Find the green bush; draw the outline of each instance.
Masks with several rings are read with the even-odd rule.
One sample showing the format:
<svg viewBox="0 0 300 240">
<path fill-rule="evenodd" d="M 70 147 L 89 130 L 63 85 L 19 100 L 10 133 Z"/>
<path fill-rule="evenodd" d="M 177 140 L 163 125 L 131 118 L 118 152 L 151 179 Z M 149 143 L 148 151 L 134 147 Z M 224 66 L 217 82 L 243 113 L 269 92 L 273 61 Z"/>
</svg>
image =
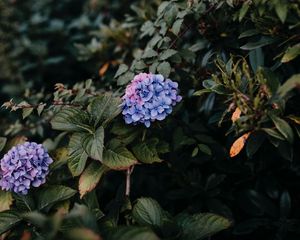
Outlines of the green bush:
<svg viewBox="0 0 300 240">
<path fill-rule="evenodd" d="M 299 109 L 300 2 L 290 0 L 221 0 L 179 0 L 73 1 L 67 0 L 57 3 L 50 0 L 38 1 L 27 0 L 23 1 L 1 1 L 0 41 L 1 98 L 4 102 L 1 112 L 0 141 L 1 157 L 13 146 L 28 140 L 43 143 L 53 159 L 46 184 L 31 190 L 26 196 L 0 190 L 0 233 L 6 239 L 239 239 L 299 239 L 299 160 L 300 114 Z M 121 112 L 121 102 L 125 87 L 140 72 L 159 74 L 178 82 L 183 100 L 164 121 L 153 123 L 150 128 L 125 124 Z"/>
</svg>

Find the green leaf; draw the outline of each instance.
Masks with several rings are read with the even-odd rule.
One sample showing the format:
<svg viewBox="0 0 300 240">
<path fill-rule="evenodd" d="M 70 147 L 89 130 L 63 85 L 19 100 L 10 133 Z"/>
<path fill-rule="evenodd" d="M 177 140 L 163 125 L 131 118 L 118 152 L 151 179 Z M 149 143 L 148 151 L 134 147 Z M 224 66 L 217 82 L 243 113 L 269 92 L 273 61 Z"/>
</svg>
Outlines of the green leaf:
<svg viewBox="0 0 300 240">
<path fill-rule="evenodd" d="M 204 94 L 212 92 L 210 89 L 203 89 L 199 90 L 193 93 L 193 96 L 202 96 Z"/>
<path fill-rule="evenodd" d="M 129 227 L 118 227 L 117 229 L 113 229 L 112 231 L 112 235 L 108 238 L 110 239 L 113 240 L 160 240 L 160 238 L 158 238 L 152 230 L 147 227 L 139 227 L 131 226 Z"/>
<path fill-rule="evenodd" d="M 96 160 L 102 161 L 103 150 L 104 146 L 104 129 L 101 125 L 95 132 L 94 134 L 85 134 L 84 138 L 82 140 L 82 145 L 85 151 L 88 155 L 90 157 Z"/>
<path fill-rule="evenodd" d="M 287 93 L 296 87 L 299 87 L 300 85 L 300 74 L 295 74 L 297 75 L 294 75 L 286 81 L 283 85 L 278 88 L 278 93 L 280 97 L 284 97 Z"/>
<path fill-rule="evenodd" d="M 185 240 L 199 240 L 207 238 L 218 232 L 223 230 L 229 228 L 231 224 L 229 220 L 221 216 L 215 214 L 209 213 L 202 213 L 193 215 L 186 214 L 182 214 L 178 216 L 177 221 L 178 219 L 178 223 L 182 228 L 182 235 L 180 239 Z"/>
<path fill-rule="evenodd" d="M 96 187 L 104 173 L 108 170 L 105 166 L 96 161 L 93 161 L 84 171 L 80 177 L 79 182 L 79 190 L 81 199 L 86 193 L 87 193 L 91 191 Z"/>
<path fill-rule="evenodd" d="M 164 212 L 160 206 L 158 202 L 153 199 L 149 198 L 139 198 L 133 208 L 132 213 L 134 220 L 138 222 L 140 225 L 151 226 L 160 226 L 163 224 Z"/>
<path fill-rule="evenodd" d="M 27 212 L 23 214 L 22 213 L 22 217 L 25 221 L 30 223 L 37 227 L 42 228 L 49 227 L 45 224 L 49 223 L 47 222 L 48 218 L 45 215 L 37 211 L 30 211 L 32 212 Z"/>
<path fill-rule="evenodd" d="M 104 124 L 110 121 L 116 117 L 121 111 L 121 106 L 120 108 L 121 100 L 119 97 L 113 97 L 112 94 L 104 94 L 101 96 L 97 97 L 89 104 L 88 108 L 88 112 L 90 113 L 94 120 L 95 124 L 95 126 L 99 124 Z"/>
<path fill-rule="evenodd" d="M 249 57 L 251 66 L 254 72 L 256 72 L 257 71 L 259 67 L 263 67 L 264 65 L 264 56 L 261 48 L 256 48 L 258 49 L 255 49 L 251 51 L 250 50 Z"/>
<path fill-rule="evenodd" d="M 266 128 L 262 128 L 262 130 L 268 134 L 270 136 L 281 140 L 285 140 L 284 136 L 278 131 L 276 129 Z"/>
<path fill-rule="evenodd" d="M 173 24 L 172 28 L 172 32 L 176 35 L 180 34 L 179 33 L 184 20 L 183 18 L 181 19 L 177 19 Z"/>
<path fill-rule="evenodd" d="M 9 210 L 11 205 L 12 205 L 13 201 L 12 194 L 10 192 L 4 191 L 0 189 L 0 212 L 7 210 Z"/>
<path fill-rule="evenodd" d="M 134 73 L 133 73 L 129 71 L 127 72 L 119 77 L 118 77 L 117 81 L 117 85 L 120 86 L 125 85 L 129 82 L 134 78 Z"/>
<path fill-rule="evenodd" d="M 281 60 L 282 63 L 286 63 L 294 59 L 298 56 L 300 55 L 300 43 L 298 44 L 297 44 L 293 46 L 288 48 L 283 56 Z"/>
<path fill-rule="evenodd" d="M 171 57 L 176 54 L 177 54 L 177 51 L 173 49 L 168 49 L 164 51 L 159 55 L 159 60 L 165 60 Z"/>
<path fill-rule="evenodd" d="M 9 210 L 9 211 L 0 212 L 0 235 L 4 233 L 9 230 L 21 221 L 21 220 L 18 215 L 14 212 Z"/>
<path fill-rule="evenodd" d="M 103 156 L 103 164 L 110 168 L 111 169 L 118 170 L 122 170 L 127 169 L 131 166 L 137 163 L 136 159 L 133 155 L 126 147 L 114 144 L 110 144 L 104 151 Z"/>
<path fill-rule="evenodd" d="M 198 144 L 198 147 L 200 151 L 210 156 L 212 155 L 211 149 L 206 145 L 204 144 Z"/>
<path fill-rule="evenodd" d="M 248 11 L 250 5 L 247 1 L 246 3 L 244 3 L 240 11 L 239 12 L 239 21 L 240 23 L 245 16 Z"/>
<path fill-rule="evenodd" d="M 24 120 L 26 118 L 33 112 L 34 108 L 32 107 L 25 107 L 27 108 L 23 108 L 22 111 L 22 116 Z"/>
<path fill-rule="evenodd" d="M 158 145 L 158 140 L 156 139 L 152 139 L 144 142 L 141 142 L 133 147 L 133 152 L 139 161 L 150 164 L 156 162 L 162 162 L 162 161 L 159 157 L 156 148 L 157 143 Z"/>
<path fill-rule="evenodd" d="M 254 132 L 253 134 L 252 132 L 247 140 L 246 147 L 247 156 L 250 158 L 254 155 L 261 146 L 263 143 L 265 139 L 265 135 L 262 134 L 258 132 Z"/>
<path fill-rule="evenodd" d="M 118 69 L 114 77 L 115 78 L 119 77 L 120 76 L 125 73 L 128 69 L 128 66 L 124 64 L 121 64 Z"/>
<path fill-rule="evenodd" d="M 2 151 L 6 144 L 7 140 L 8 139 L 4 137 L 0 137 L 0 153 Z"/>
<path fill-rule="evenodd" d="M 291 204 L 291 199 L 290 195 L 288 191 L 284 191 L 281 196 L 280 199 L 280 216 L 286 218 L 288 218 L 290 216 Z"/>
<path fill-rule="evenodd" d="M 79 131 L 86 131 L 90 132 L 92 131 L 90 126 L 88 125 L 89 121 L 89 117 L 88 113 L 82 110 L 75 108 L 68 107 L 62 109 L 55 115 L 51 121 L 52 128 L 56 130 L 66 131 L 70 132 Z"/>
<path fill-rule="evenodd" d="M 157 68 L 158 73 L 162 74 L 166 79 L 170 74 L 171 72 L 171 66 L 169 62 L 163 61 L 165 62 L 160 63 Z"/>
<path fill-rule="evenodd" d="M 294 138 L 293 131 L 289 124 L 284 120 L 274 115 L 270 115 L 271 120 L 272 120 L 275 125 L 275 126 L 278 130 L 285 138 L 288 142 L 292 143 Z"/>
<path fill-rule="evenodd" d="M 259 31 L 256 29 L 252 29 L 248 30 L 240 34 L 238 38 L 240 39 L 243 38 L 253 36 L 259 34 Z"/>
<path fill-rule="evenodd" d="M 158 54 L 156 51 L 150 48 L 146 50 L 145 51 L 142 56 L 143 59 L 148 58 L 156 57 Z"/>
<path fill-rule="evenodd" d="M 169 27 L 171 27 L 173 24 L 176 18 L 178 11 L 178 9 L 176 5 L 172 3 L 170 4 L 166 7 L 164 15 L 164 19 Z"/>
<path fill-rule="evenodd" d="M 69 154 L 68 162 L 68 166 L 73 176 L 78 176 L 81 174 L 85 167 L 88 156 L 84 149 L 82 145 L 82 139 L 86 138 L 85 137 L 85 134 L 81 133 L 76 133 L 71 136 L 71 137 L 68 148 Z"/>
<path fill-rule="evenodd" d="M 286 19 L 288 10 L 288 4 L 287 2 L 282 0 L 278 0 L 276 4 L 275 5 L 275 10 L 282 23 L 284 23 Z"/>
<path fill-rule="evenodd" d="M 278 39 L 263 37 L 260 38 L 260 39 L 254 42 L 249 42 L 246 44 L 240 47 L 241 49 L 246 50 L 254 50 L 254 49 L 269 45 L 275 42 Z"/>
<path fill-rule="evenodd" d="M 68 199 L 75 195 L 77 191 L 71 188 L 64 186 L 60 185 L 54 186 L 56 185 L 52 185 L 41 189 L 38 193 L 37 195 L 38 209 L 43 209 L 58 202 Z"/>
</svg>

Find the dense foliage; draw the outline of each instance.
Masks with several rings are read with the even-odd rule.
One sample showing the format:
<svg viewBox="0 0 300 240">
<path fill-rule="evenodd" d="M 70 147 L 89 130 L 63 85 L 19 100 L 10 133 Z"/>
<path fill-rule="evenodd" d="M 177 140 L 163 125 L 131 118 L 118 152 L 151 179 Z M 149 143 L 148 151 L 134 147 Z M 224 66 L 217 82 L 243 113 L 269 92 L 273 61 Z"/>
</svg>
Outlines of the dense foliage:
<svg viewBox="0 0 300 240">
<path fill-rule="evenodd" d="M 3 104 L 0 121 L 0 149 L 1 153 L 0 178 L 0 231 L 3 239 L 188 239 L 299 239 L 300 219 L 299 205 L 300 167 L 298 146 L 300 137 L 299 72 L 300 38 L 300 3 L 296 0 L 167 0 L 106 0 L 65 0 L 61 1 L 45 0 L 1 0 L 0 5 L 0 93 Z M 136 75 L 141 76 L 137 82 L 132 81 Z"/>
</svg>

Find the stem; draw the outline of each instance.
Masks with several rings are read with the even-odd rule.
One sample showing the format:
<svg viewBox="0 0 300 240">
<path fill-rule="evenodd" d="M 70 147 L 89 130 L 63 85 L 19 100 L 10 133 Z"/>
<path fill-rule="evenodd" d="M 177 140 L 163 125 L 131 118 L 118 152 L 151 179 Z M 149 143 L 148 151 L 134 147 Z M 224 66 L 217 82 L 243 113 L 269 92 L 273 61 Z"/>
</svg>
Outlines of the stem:
<svg viewBox="0 0 300 240">
<path fill-rule="evenodd" d="M 134 166 L 131 167 L 126 170 L 126 185 L 125 196 L 128 197 L 130 196 L 130 191 L 131 179 L 131 175 L 133 171 L 134 167 Z"/>
</svg>

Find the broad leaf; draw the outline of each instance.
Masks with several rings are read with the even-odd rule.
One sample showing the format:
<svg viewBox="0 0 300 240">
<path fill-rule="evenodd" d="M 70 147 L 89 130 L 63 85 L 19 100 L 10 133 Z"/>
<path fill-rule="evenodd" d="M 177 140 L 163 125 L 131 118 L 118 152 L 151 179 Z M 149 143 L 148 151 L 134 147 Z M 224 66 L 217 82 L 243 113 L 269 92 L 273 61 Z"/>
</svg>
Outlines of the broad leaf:
<svg viewBox="0 0 300 240">
<path fill-rule="evenodd" d="M 259 48 L 264 46 L 269 45 L 275 42 L 277 40 L 273 38 L 261 37 L 260 39 L 254 42 L 249 42 L 246 44 L 242 46 L 241 45 L 241 49 L 246 50 L 251 50 Z"/>
<path fill-rule="evenodd" d="M 2 191 L 0 188 L 0 212 L 7 210 L 9 210 L 11 205 L 12 205 L 13 201 L 12 194 L 10 192 Z"/>
<path fill-rule="evenodd" d="M 56 186 L 54 185 L 52 186 L 46 187 L 40 190 L 37 195 L 38 209 L 43 209 L 51 205 L 56 203 L 70 198 L 74 195 L 75 195 L 77 191 L 71 188 L 65 186 L 59 185 Z"/>
<path fill-rule="evenodd" d="M 111 231 L 113 232 L 109 239 L 114 240 L 158 240 L 161 238 L 158 238 L 152 230 L 146 227 L 137 227 L 132 226 L 128 227 L 120 227 Z"/>
<path fill-rule="evenodd" d="M 171 57 L 176 54 L 177 54 L 177 51 L 173 49 L 168 49 L 164 51 L 159 55 L 159 59 L 161 60 L 165 60 Z"/>
<path fill-rule="evenodd" d="M 76 133 L 74 134 L 73 134 L 70 140 L 69 147 L 69 151 L 68 166 L 73 176 L 78 176 L 81 174 L 85 167 L 88 156 L 84 149 L 82 145 L 82 140 L 85 136 L 85 134 L 83 133 Z"/>
<path fill-rule="evenodd" d="M 163 61 L 165 62 L 160 63 L 157 68 L 158 73 L 162 74 L 165 78 L 169 76 L 171 72 L 171 66 L 169 62 Z"/>
<path fill-rule="evenodd" d="M 140 198 L 134 206 L 132 213 L 133 217 L 140 225 L 143 225 L 148 226 L 146 225 L 155 226 L 161 226 L 163 223 L 164 213 L 158 202 L 153 199 L 149 198 Z"/>
<path fill-rule="evenodd" d="M 115 144 L 113 146 L 112 143 L 110 147 L 109 145 L 104 151 L 103 156 L 103 164 L 112 169 L 119 170 L 124 170 L 137 163 L 136 159 L 133 155 L 127 148 L 123 146 L 119 146 Z"/>
<path fill-rule="evenodd" d="M 88 111 L 92 116 L 93 117 L 95 126 L 99 124 L 103 124 L 103 122 L 107 122 L 111 120 L 117 116 L 121 111 L 121 106 L 120 108 L 121 100 L 121 99 L 117 97 L 113 97 L 112 94 L 105 94 L 103 95 L 98 97 L 94 99 L 88 107 Z"/>
<path fill-rule="evenodd" d="M 155 162 L 159 162 L 163 161 L 159 158 L 156 148 L 157 143 L 158 145 L 158 140 L 156 139 L 152 139 L 145 142 L 142 142 L 138 144 L 133 147 L 133 152 L 139 161 L 150 164 Z"/>
<path fill-rule="evenodd" d="M 300 85 L 300 74 L 295 74 L 297 75 L 294 75 L 286 81 L 283 85 L 279 87 L 278 92 L 278 94 L 281 96 L 279 97 L 284 97 L 287 93 L 296 87 L 299 87 Z"/>
<path fill-rule="evenodd" d="M 202 213 L 193 215 L 183 214 L 178 217 L 178 223 L 182 228 L 183 233 L 180 239 L 185 240 L 199 240 L 204 239 L 211 236 L 216 233 L 225 229 L 229 228 L 231 224 L 229 220 L 221 216 L 209 213 Z"/>
<path fill-rule="evenodd" d="M 285 137 L 288 142 L 292 143 L 294 138 L 293 131 L 289 124 L 284 120 L 276 116 L 272 115 L 270 115 L 271 118 L 276 127 L 281 134 Z"/>
<path fill-rule="evenodd" d="M 17 223 L 21 221 L 21 220 L 17 214 L 15 212 L 11 211 L 3 211 L 5 212 L 0 212 L 0 235 L 9 230 L 17 224 Z"/>
<path fill-rule="evenodd" d="M 102 161 L 103 150 L 104 144 L 104 129 L 101 125 L 93 134 L 86 134 L 82 140 L 82 145 L 85 151 L 88 155 L 90 157 L 96 160 Z"/>
<path fill-rule="evenodd" d="M 53 118 L 51 121 L 52 128 L 56 130 L 66 131 L 70 132 L 79 131 L 86 131 L 90 132 L 92 130 L 90 126 L 89 125 L 89 117 L 88 113 L 82 110 L 76 108 L 72 108 L 68 107 L 69 108 L 64 108 L 59 111 Z"/>
<path fill-rule="evenodd" d="M 81 199 L 86 193 L 87 193 L 91 191 L 96 187 L 104 173 L 108 170 L 105 166 L 96 161 L 93 161 L 85 170 L 80 177 L 79 182 L 79 190 Z"/>
<path fill-rule="evenodd" d="M 299 43 L 293 46 L 288 48 L 283 56 L 281 60 L 281 62 L 286 63 L 294 59 L 300 55 L 300 45 Z"/>
</svg>

